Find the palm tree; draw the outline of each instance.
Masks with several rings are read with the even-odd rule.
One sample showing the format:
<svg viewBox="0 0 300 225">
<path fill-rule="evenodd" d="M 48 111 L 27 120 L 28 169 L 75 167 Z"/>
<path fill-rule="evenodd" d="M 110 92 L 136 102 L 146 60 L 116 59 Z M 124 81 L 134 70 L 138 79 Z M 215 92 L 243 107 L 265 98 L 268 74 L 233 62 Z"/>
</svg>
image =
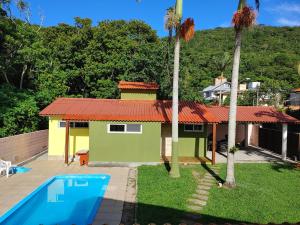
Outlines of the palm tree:
<svg viewBox="0 0 300 225">
<path fill-rule="evenodd" d="M 176 0 L 175 11 L 174 8 L 169 8 L 165 17 L 165 27 L 169 32 L 169 36 L 170 34 L 169 41 L 172 38 L 173 30 L 175 30 L 175 37 L 174 60 L 173 83 L 172 106 L 172 152 L 171 165 L 170 176 L 174 178 L 180 177 L 178 158 L 179 151 L 178 146 L 178 92 L 179 70 L 180 44 L 180 38 L 182 38 L 187 42 L 193 38 L 194 34 L 194 23 L 193 19 L 189 18 L 185 20 L 185 22 L 181 25 L 182 14 L 182 10 L 183 0 Z M 140 0 L 135 1 L 140 2 Z"/>
<path fill-rule="evenodd" d="M 165 24 L 165 28 L 169 29 L 169 40 L 171 40 L 174 28 L 175 32 L 175 37 L 174 60 L 173 82 L 172 105 L 172 150 L 171 167 L 170 176 L 174 178 L 180 177 L 179 165 L 178 160 L 179 151 L 178 146 L 178 93 L 179 71 L 180 45 L 180 38 L 182 37 L 185 41 L 189 41 L 193 37 L 194 33 L 194 21 L 189 18 L 181 25 L 182 14 L 182 10 L 183 0 L 177 0 L 175 8 L 169 8 L 166 15 L 165 20 L 166 20 Z"/>
<path fill-rule="evenodd" d="M 229 53 L 225 51 L 221 57 L 213 57 L 213 60 L 212 60 L 214 64 L 221 74 L 220 76 L 221 78 L 221 82 L 223 82 L 224 76 L 224 72 L 227 67 L 231 62 L 231 57 Z M 222 103 L 222 92 L 220 89 L 219 96 L 219 104 L 221 107 Z"/>
<path fill-rule="evenodd" d="M 241 47 L 242 33 L 243 29 L 253 26 L 256 18 L 256 14 L 254 10 L 247 5 L 247 0 L 239 0 L 238 9 L 235 13 L 232 20 L 235 30 L 235 48 L 234 53 L 232 75 L 231 84 L 230 107 L 229 114 L 228 137 L 227 162 L 227 173 L 225 185 L 226 186 L 231 188 L 236 186 L 234 172 L 234 153 L 237 149 L 235 145 L 236 129 L 236 120 L 237 102 L 238 80 L 239 75 L 240 55 Z M 259 0 L 255 0 L 256 8 L 259 11 Z"/>
<path fill-rule="evenodd" d="M 179 165 L 178 160 L 179 151 L 178 144 L 178 90 L 179 72 L 179 68 L 180 46 L 180 24 L 182 17 L 182 4 L 183 4 L 182 0 L 177 0 L 176 2 L 175 13 L 176 17 L 174 17 L 178 20 L 178 24 L 175 20 L 175 26 L 176 24 L 175 30 L 176 34 L 174 53 L 174 63 L 173 82 L 172 103 L 172 148 L 171 167 L 170 176 L 175 178 L 180 177 Z"/>
</svg>

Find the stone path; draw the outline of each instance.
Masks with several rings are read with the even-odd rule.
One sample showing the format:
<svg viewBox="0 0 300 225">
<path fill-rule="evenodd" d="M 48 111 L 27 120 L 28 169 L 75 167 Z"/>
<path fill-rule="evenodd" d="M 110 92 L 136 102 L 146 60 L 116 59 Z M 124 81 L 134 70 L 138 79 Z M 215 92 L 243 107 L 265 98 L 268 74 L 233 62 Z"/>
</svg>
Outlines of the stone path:
<svg viewBox="0 0 300 225">
<path fill-rule="evenodd" d="M 123 212 L 121 222 L 121 224 L 128 225 L 136 224 L 135 223 L 136 204 L 137 190 L 136 184 L 137 180 L 137 168 L 131 168 L 129 169 L 127 185 L 126 191 L 124 204 L 123 208 Z"/>
<path fill-rule="evenodd" d="M 201 214 L 200 214 L 202 210 L 206 205 L 209 197 L 209 191 L 213 185 L 217 185 L 218 181 L 216 177 L 216 176 L 219 172 L 219 167 L 216 165 L 211 167 L 211 171 L 207 171 L 202 177 L 198 172 L 194 171 L 193 170 L 193 175 L 195 178 L 198 184 L 195 192 L 196 193 L 191 196 L 193 198 L 188 199 L 188 207 L 192 212 L 185 215 L 185 218 L 183 222 L 187 224 L 194 224 L 195 222 L 199 222 L 199 219 L 201 219 Z"/>
</svg>

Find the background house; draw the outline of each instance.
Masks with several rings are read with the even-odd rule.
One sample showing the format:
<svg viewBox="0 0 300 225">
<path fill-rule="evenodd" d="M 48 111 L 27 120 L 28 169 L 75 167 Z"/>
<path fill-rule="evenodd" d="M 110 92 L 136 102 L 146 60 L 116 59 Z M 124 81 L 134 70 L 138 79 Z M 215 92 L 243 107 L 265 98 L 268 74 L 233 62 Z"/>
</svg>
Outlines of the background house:
<svg viewBox="0 0 300 225">
<path fill-rule="evenodd" d="M 203 96 L 206 101 L 215 101 L 219 102 L 219 105 L 223 105 L 222 104 L 227 97 L 230 96 L 231 84 L 224 76 L 220 76 L 214 79 L 214 85 L 209 86 L 203 89 L 202 94 L 203 92 Z M 239 87 L 238 94 L 240 94 L 248 89 L 254 90 L 255 89 L 259 86 L 259 82 L 250 82 L 247 88 L 247 84 L 239 84 Z"/>
<path fill-rule="evenodd" d="M 290 97 L 289 98 L 286 102 L 286 103 L 290 108 L 295 109 L 300 109 L 300 88 L 297 88 L 291 91 L 293 92 L 290 93 Z"/>
</svg>

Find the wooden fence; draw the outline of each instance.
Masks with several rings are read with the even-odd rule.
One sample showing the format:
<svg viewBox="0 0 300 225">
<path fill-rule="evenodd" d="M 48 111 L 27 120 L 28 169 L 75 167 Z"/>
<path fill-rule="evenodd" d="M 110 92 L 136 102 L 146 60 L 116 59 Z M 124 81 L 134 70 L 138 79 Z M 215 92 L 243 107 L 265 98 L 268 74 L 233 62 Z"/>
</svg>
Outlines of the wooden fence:
<svg viewBox="0 0 300 225">
<path fill-rule="evenodd" d="M 48 149 L 48 130 L 41 130 L 38 131 L 2 138 L 0 138 L 0 158 L 4 160 L 11 161 L 15 164 L 27 160 L 36 155 Z"/>
<path fill-rule="evenodd" d="M 280 155 L 282 151 L 281 146 L 282 148 L 282 131 L 273 129 L 261 128 L 259 130 L 259 147 L 261 147 L 272 151 Z M 294 160 L 296 156 L 297 160 L 300 160 L 300 133 L 290 133 L 289 131 L 287 141 L 287 156 Z"/>
</svg>

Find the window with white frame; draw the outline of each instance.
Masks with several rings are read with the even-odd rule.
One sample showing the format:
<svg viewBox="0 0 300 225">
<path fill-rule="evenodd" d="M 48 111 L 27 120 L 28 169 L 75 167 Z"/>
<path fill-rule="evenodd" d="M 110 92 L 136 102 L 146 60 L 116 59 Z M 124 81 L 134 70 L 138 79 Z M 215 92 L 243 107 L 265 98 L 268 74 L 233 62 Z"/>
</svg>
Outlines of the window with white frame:
<svg viewBox="0 0 300 225">
<path fill-rule="evenodd" d="M 70 128 L 87 128 L 89 127 L 89 123 L 87 122 L 70 122 Z M 61 128 L 65 128 L 66 126 L 66 121 L 59 121 L 58 126 Z"/>
<path fill-rule="evenodd" d="M 184 127 L 184 131 L 187 132 L 202 132 L 204 131 L 204 127 L 203 124 L 185 124 Z"/>
<path fill-rule="evenodd" d="M 59 124 L 59 128 L 62 128 L 66 127 L 66 121 L 59 121 L 58 126 Z"/>
<path fill-rule="evenodd" d="M 142 133 L 142 125 L 140 124 L 108 124 L 107 127 L 107 132 L 110 133 L 134 133 L 138 134 Z"/>
</svg>

